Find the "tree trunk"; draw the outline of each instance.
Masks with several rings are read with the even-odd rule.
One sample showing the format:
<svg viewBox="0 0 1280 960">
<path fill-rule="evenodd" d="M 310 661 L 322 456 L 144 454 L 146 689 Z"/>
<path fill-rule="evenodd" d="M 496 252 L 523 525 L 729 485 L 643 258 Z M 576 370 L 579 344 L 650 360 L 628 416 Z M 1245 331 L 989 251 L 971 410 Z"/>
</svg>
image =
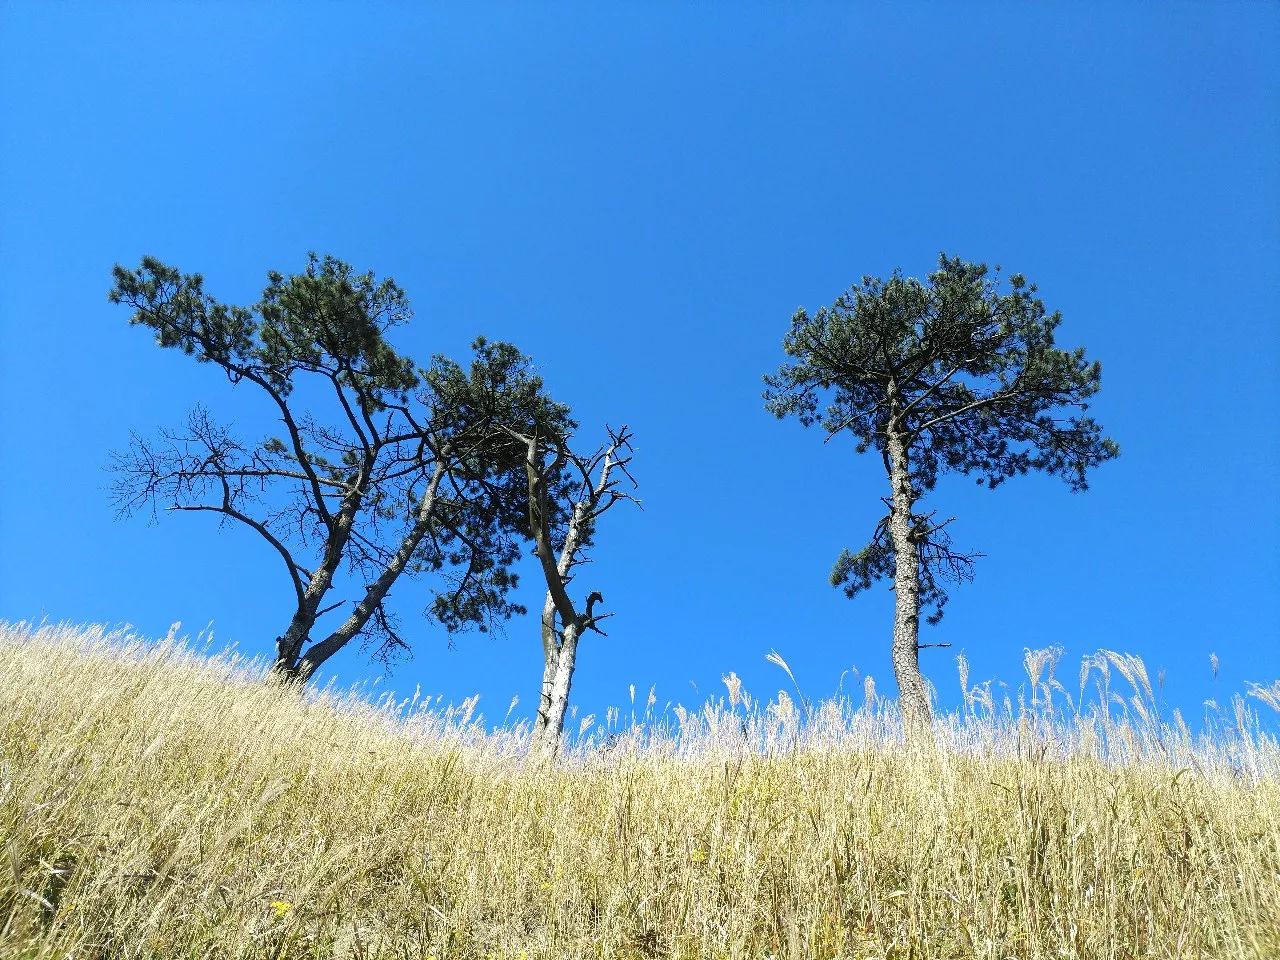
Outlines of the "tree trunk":
<svg viewBox="0 0 1280 960">
<path fill-rule="evenodd" d="M 535 748 L 554 755 L 560 750 L 564 722 L 576 659 L 576 649 L 583 629 L 576 611 L 561 637 L 556 630 L 556 605 L 552 593 L 548 589 L 541 621 L 541 635 L 544 652 L 544 668 L 538 710 L 535 720 L 532 738 Z M 568 534 L 566 547 L 575 549 L 580 536 L 580 511 L 576 510 Z M 566 549 L 555 569 L 562 582 L 567 575 L 571 555 Z"/>
<path fill-rule="evenodd" d="M 552 657 L 548 658 L 548 670 L 544 672 L 544 691 L 534 735 L 535 743 L 549 754 L 559 751 L 562 740 L 564 721 L 567 710 L 576 658 L 576 650 L 580 635 L 580 626 L 571 623 L 565 630 L 563 639 Z"/>
<path fill-rule="evenodd" d="M 555 602 L 548 591 L 544 604 L 544 608 L 541 620 L 541 636 L 544 653 L 544 665 L 538 710 L 534 721 L 533 738 L 536 742 L 541 738 L 549 720 L 551 710 L 552 694 L 559 657 L 559 640 L 555 627 Z"/>
<path fill-rule="evenodd" d="M 909 736 L 930 735 L 931 714 L 927 685 L 920 670 L 919 659 L 920 576 L 919 571 L 919 548 L 913 529 L 914 494 L 906 445 L 902 436 L 891 428 L 888 433 L 886 448 L 892 493 L 889 527 L 895 553 L 895 616 L 892 644 L 892 661 L 899 692 L 899 702 L 905 730 Z"/>
<path fill-rule="evenodd" d="M 303 649 L 310 638 L 310 633 L 320 616 L 321 604 L 332 586 L 334 577 L 342 561 L 355 516 L 361 505 L 361 489 L 357 490 L 345 497 L 343 505 L 330 530 L 322 564 L 313 572 L 286 633 L 277 639 L 277 657 L 271 669 L 272 673 L 289 681 L 306 681 L 308 674 L 305 668 Z"/>
<path fill-rule="evenodd" d="M 578 554 L 596 519 L 617 501 L 630 498 L 615 491 L 611 472 L 617 467 L 625 474 L 629 456 L 618 452 L 630 449 L 626 427 L 617 433 L 611 432 L 611 444 L 592 458 L 576 458 L 562 444 L 553 465 L 548 471 L 538 438 L 512 433 L 526 445 L 526 471 L 528 483 L 530 528 L 547 587 L 541 621 L 541 638 L 544 654 L 544 667 L 538 707 L 532 734 L 532 746 L 554 757 L 560 748 L 579 641 L 588 629 L 603 633 L 597 624 L 601 617 L 594 613 L 595 604 L 604 600 L 598 591 L 587 596 L 584 609 L 578 610 L 567 591 L 573 567 L 583 560 Z M 557 476 L 562 465 L 570 459 L 580 468 L 586 481 L 582 494 L 573 505 L 558 558 L 553 551 L 547 499 L 547 476 Z M 598 463 L 601 473 L 593 486 L 589 478 Z M 563 632 L 556 630 L 557 617 Z"/>
<path fill-rule="evenodd" d="M 535 553 L 540 559 L 548 589 L 546 595 L 541 623 L 541 637 L 544 650 L 544 671 L 538 713 L 535 721 L 532 739 L 535 747 L 553 755 L 559 751 L 579 639 L 587 621 L 576 609 L 565 588 L 590 510 L 589 502 L 581 501 L 574 505 L 559 558 L 554 558 L 547 523 L 547 509 L 543 501 L 543 482 L 540 454 L 534 441 L 529 444 L 528 472 L 531 508 L 531 520 L 536 546 Z M 563 635 L 558 637 L 555 625 L 558 614 L 563 626 Z"/>
<path fill-rule="evenodd" d="M 285 633 L 276 639 L 277 655 L 270 672 L 283 679 L 296 680 L 301 650 L 307 642 L 316 618 L 307 611 L 305 598 L 295 613 Z"/>
<path fill-rule="evenodd" d="M 319 617 L 320 605 L 332 585 L 333 571 L 326 565 L 316 570 L 311 578 L 285 633 L 276 639 L 277 657 L 271 668 L 272 673 L 286 680 L 293 681 L 305 680 L 301 670 L 304 647 L 309 643 L 311 632 Z"/>
<path fill-rule="evenodd" d="M 356 605 L 347 620 L 324 639 L 316 643 L 303 655 L 296 668 L 297 677 L 308 680 L 320 666 L 358 635 L 381 605 L 395 583 L 406 568 L 434 521 L 438 489 L 445 472 L 445 465 L 442 461 L 436 468 L 418 509 L 417 518 L 395 553 L 376 579 L 366 586 L 366 594 Z"/>
</svg>

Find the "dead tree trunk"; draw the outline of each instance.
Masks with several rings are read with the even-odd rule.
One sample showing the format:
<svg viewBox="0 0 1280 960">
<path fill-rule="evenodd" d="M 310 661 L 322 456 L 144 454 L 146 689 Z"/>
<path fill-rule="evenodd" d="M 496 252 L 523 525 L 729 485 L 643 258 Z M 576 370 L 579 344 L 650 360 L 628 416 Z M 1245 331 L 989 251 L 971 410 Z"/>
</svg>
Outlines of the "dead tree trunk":
<svg viewBox="0 0 1280 960">
<path fill-rule="evenodd" d="M 617 432 L 610 431 L 610 443 L 587 458 L 571 452 L 567 439 L 549 442 L 535 436 L 511 434 L 525 445 L 530 527 L 547 588 L 541 623 L 544 666 L 538 709 L 533 730 L 533 748 L 554 754 L 561 744 L 579 643 L 587 630 L 605 635 L 598 623 L 611 615 L 596 613 L 594 607 L 604 599 L 598 591 L 590 594 L 580 608 L 567 591 L 576 566 L 585 560 L 583 552 L 591 543 L 597 521 L 610 507 L 623 500 L 639 503 L 629 494 L 617 489 L 621 477 L 632 479 L 626 467 L 631 458 L 630 434 L 625 426 Z M 566 470 L 571 481 L 561 504 L 554 504 L 551 490 L 562 486 Z M 568 517 L 561 528 L 556 522 L 555 508 L 567 509 Z M 553 541 L 557 532 L 563 537 L 558 549 Z M 548 449 L 555 451 L 551 464 L 546 463 Z"/>
</svg>

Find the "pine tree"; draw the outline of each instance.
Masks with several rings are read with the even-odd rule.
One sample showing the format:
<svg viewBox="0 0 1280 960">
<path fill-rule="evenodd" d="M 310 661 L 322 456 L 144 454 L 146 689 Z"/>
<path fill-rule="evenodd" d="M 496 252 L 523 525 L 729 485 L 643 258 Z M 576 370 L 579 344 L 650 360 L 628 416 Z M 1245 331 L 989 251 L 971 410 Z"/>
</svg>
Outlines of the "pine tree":
<svg viewBox="0 0 1280 960">
<path fill-rule="evenodd" d="M 134 308 L 130 323 L 152 329 L 159 347 L 177 349 L 221 371 L 233 386 L 249 386 L 261 395 L 280 423 L 279 435 L 249 441 L 236 436 L 203 408 L 193 410 L 185 427 L 148 440 L 135 435 L 128 450 L 115 455 L 116 497 L 123 513 L 142 508 L 211 513 L 252 530 L 282 559 L 295 610 L 276 642 L 276 672 L 303 681 L 346 644 L 360 637 L 385 658 L 409 647 L 385 601 L 402 577 L 430 574 L 435 588 L 426 612 L 450 632 L 477 625 L 483 631 L 522 609 L 508 598 L 529 532 L 524 450 L 510 439 L 511 429 L 551 437 L 565 436 L 574 426 L 567 408 L 549 399 L 526 357 L 509 344 L 476 340 L 469 369 L 440 355 L 423 369 L 393 348 L 387 334 L 413 316 L 408 300 L 395 281 L 357 273 L 342 260 L 312 255 L 299 275 L 270 274 L 261 299 L 251 306 L 222 305 L 204 292 L 203 280 L 146 257 L 137 269 L 115 268 L 110 300 Z M 346 607 L 343 621 L 316 634 L 323 616 Z M 338 580 L 344 573 L 355 581 L 354 595 L 344 596 Z"/>
<path fill-rule="evenodd" d="M 868 277 L 812 316 L 802 308 L 794 315 L 783 345 L 789 360 L 766 381 L 766 408 L 779 417 L 796 416 L 804 426 L 821 425 L 829 439 L 844 432 L 853 436 L 859 454 L 873 449 L 880 455 L 889 484 L 888 511 L 865 548 L 840 554 L 830 580 L 852 598 L 883 578 L 892 578 L 896 595 L 891 654 L 906 728 L 927 731 L 931 717 L 927 688 L 919 666 L 919 620 L 922 607 L 933 607 L 928 622 L 938 622 L 948 598 L 946 584 L 970 578 L 975 555 L 956 550 L 936 513 L 919 511 L 919 502 L 945 471 L 969 474 L 992 490 L 1013 476 L 1036 470 L 1061 477 L 1074 492 L 1086 490 L 1088 472 L 1120 451 L 1085 411 L 1100 387 L 1100 364 L 1088 360 L 1083 349 L 1062 350 L 1054 342 L 1061 315 L 1049 312 L 1022 275 L 1014 274 L 1002 285 L 999 270 L 945 256 L 925 283 L 896 272 L 887 280 Z"/>
</svg>

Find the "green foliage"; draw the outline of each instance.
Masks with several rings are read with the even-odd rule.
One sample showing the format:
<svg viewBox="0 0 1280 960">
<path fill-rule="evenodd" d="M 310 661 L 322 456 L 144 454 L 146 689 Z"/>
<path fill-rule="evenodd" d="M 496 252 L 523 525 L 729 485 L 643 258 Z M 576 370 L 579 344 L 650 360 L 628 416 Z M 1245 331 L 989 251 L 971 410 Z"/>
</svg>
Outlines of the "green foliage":
<svg viewBox="0 0 1280 960">
<path fill-rule="evenodd" d="M 933 608 L 926 618 L 928 623 L 937 624 L 942 618 L 949 597 L 944 582 L 958 583 L 972 579 L 973 555 L 957 553 L 950 548 L 950 540 L 941 527 L 930 525 L 930 517 L 913 517 L 918 552 L 917 579 L 921 606 Z M 829 575 L 831 585 L 842 589 L 848 599 L 865 591 L 882 579 L 891 579 L 895 574 L 896 553 L 885 518 L 877 527 L 871 541 L 859 551 L 842 550 Z"/>
<path fill-rule="evenodd" d="M 514 346 L 480 337 L 473 342 L 474 358 L 468 370 L 444 355 L 434 355 L 430 368 L 420 371 L 424 388 L 422 395 L 431 408 L 432 420 L 449 436 L 483 433 L 498 424 L 523 433 L 531 433 L 557 440 L 563 439 L 577 426 L 567 406 L 554 402 L 546 395 L 541 378 L 534 373 L 531 362 Z M 472 449 L 468 459 L 477 473 L 485 472 L 485 459 L 500 458 L 506 468 L 523 470 L 523 448 L 506 433 L 501 433 L 485 446 Z"/>
<path fill-rule="evenodd" d="M 136 307 L 130 323 L 154 329 L 158 345 L 177 348 L 201 361 L 222 365 L 233 380 L 250 373 L 265 378 L 284 396 L 292 391 L 297 373 L 321 373 L 345 384 L 370 411 L 382 408 L 383 398 L 403 400 L 419 382 L 411 361 L 397 353 L 385 337 L 390 328 L 407 322 L 412 314 L 405 294 L 390 278 L 377 283 L 372 273 L 355 274 L 349 265 L 330 256 L 320 257 L 311 253 L 304 273 L 288 276 L 271 271 L 260 301 L 252 307 L 219 304 L 204 292 L 201 274 L 183 275 L 154 258 L 145 256 L 140 267 L 132 270 L 116 265 L 110 301 Z"/>
<path fill-rule="evenodd" d="M 522 453 L 507 429 L 561 438 L 575 427 L 567 407 L 550 399 L 528 358 L 512 345 L 476 339 L 468 367 L 439 355 L 423 370 L 391 344 L 387 334 L 413 318 L 409 300 L 395 281 L 360 272 L 332 256 L 310 255 L 301 274 L 269 273 L 261 298 L 251 306 L 224 305 L 205 293 L 202 276 L 182 273 L 149 256 L 135 270 L 116 266 L 110 301 L 134 308 L 130 323 L 154 330 L 157 343 L 221 368 L 232 384 L 251 383 L 266 393 L 278 411 L 283 433 L 251 444 L 234 438 L 201 409 L 193 414 L 185 432 L 162 434 L 163 444 L 136 439 L 128 455 L 117 456 L 118 494 L 125 509 L 147 504 L 213 511 L 253 527 L 284 557 L 302 610 L 316 589 L 326 592 L 339 565 L 366 579 L 371 589 L 408 543 L 407 573 L 434 573 L 439 586 L 427 612 L 451 631 L 477 625 L 482 630 L 522 609 L 508 600 L 527 527 L 527 496 Z M 361 634 L 381 640 L 380 652 L 403 646 L 377 594 Z M 437 469 L 442 470 L 426 528 L 419 513 Z M 294 554 L 307 548 L 317 557 L 315 567 L 298 564 Z M 296 392 L 305 379 L 313 388 Z"/>
<path fill-rule="evenodd" d="M 1062 315 L 1048 312 L 1035 287 L 1017 273 L 1001 285 L 999 271 L 944 255 L 925 283 L 896 271 L 888 280 L 868 277 L 814 314 L 798 309 L 783 344 L 790 361 L 766 379 L 765 406 L 779 418 L 793 416 L 806 426 L 819 425 L 831 436 L 846 430 L 854 435 L 859 453 L 875 448 L 889 466 L 889 439 L 896 436 L 905 449 L 913 503 L 947 471 L 971 475 L 990 488 L 1033 470 L 1061 477 L 1073 491 L 1086 490 L 1088 471 L 1119 453 L 1117 445 L 1087 413 L 1089 401 L 1100 389 L 1101 365 L 1086 358 L 1084 349 L 1059 349 L 1054 338 Z M 922 551 L 922 579 L 928 601 L 945 602 L 937 577 L 965 578 L 969 559 L 953 553 L 930 517 L 911 517 L 918 541 L 935 549 Z M 867 549 L 842 555 L 831 576 L 851 597 L 892 571 L 893 546 L 881 530 Z"/>
</svg>

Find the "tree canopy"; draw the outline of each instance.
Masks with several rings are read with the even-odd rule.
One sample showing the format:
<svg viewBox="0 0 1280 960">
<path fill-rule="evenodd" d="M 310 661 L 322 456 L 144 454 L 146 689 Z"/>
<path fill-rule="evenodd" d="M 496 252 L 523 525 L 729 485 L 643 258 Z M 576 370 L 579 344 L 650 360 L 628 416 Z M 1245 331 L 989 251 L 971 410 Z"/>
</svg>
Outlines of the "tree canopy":
<svg viewBox="0 0 1280 960">
<path fill-rule="evenodd" d="M 407 297 L 394 281 L 355 271 L 341 260 L 313 255 L 299 274 L 269 273 L 261 298 L 251 306 L 221 304 L 206 293 L 200 274 L 185 274 L 148 256 L 135 270 L 116 266 L 110 300 L 134 308 L 130 323 L 152 329 L 160 347 L 173 348 L 220 369 L 232 385 L 251 384 L 265 397 L 282 427 L 277 435 L 248 440 L 234 435 L 202 407 L 193 411 L 184 427 L 148 440 L 135 435 L 128 451 L 115 456 L 117 501 L 125 512 L 144 507 L 211 512 L 252 529 L 281 557 L 296 604 L 288 629 L 277 640 L 277 670 L 304 678 L 353 638 L 369 641 L 383 658 L 408 647 L 384 601 L 401 574 L 435 574 L 428 614 L 451 632 L 475 625 L 484 630 L 521 609 L 508 598 L 517 576 L 511 569 L 529 533 L 522 447 L 511 440 L 510 430 L 564 437 L 575 426 L 566 407 L 548 397 L 528 358 L 510 344 L 476 340 L 469 366 L 439 355 L 423 368 L 396 350 L 387 335 L 413 316 Z M 321 638 L 311 636 L 321 616 L 347 605 L 348 618 Z M 353 595 L 332 600 L 340 570 L 360 582 Z"/>
<path fill-rule="evenodd" d="M 1054 340 L 1062 315 L 1048 311 L 1033 285 L 1015 273 L 1002 285 L 999 270 L 944 255 L 925 282 L 896 271 L 886 280 L 867 276 L 825 308 L 796 311 L 782 345 L 789 360 L 766 379 L 765 406 L 780 418 L 793 416 L 806 426 L 821 426 L 829 439 L 846 432 L 854 438 L 858 452 L 877 451 L 890 478 L 889 512 L 865 548 L 840 554 L 830 578 L 852 598 L 884 577 L 894 576 L 900 604 L 912 591 L 899 615 L 912 621 L 911 656 L 915 656 L 914 620 L 920 603 L 934 607 L 931 622 L 940 618 L 948 596 L 944 583 L 969 578 L 975 555 L 954 550 L 944 522 L 915 511 L 915 504 L 947 472 L 966 474 L 992 489 L 1014 476 L 1036 470 L 1061 477 L 1074 492 L 1087 489 L 1089 470 L 1118 454 L 1118 448 L 1086 410 L 1101 384 L 1101 365 L 1087 358 L 1084 349 L 1060 349 Z"/>
</svg>

